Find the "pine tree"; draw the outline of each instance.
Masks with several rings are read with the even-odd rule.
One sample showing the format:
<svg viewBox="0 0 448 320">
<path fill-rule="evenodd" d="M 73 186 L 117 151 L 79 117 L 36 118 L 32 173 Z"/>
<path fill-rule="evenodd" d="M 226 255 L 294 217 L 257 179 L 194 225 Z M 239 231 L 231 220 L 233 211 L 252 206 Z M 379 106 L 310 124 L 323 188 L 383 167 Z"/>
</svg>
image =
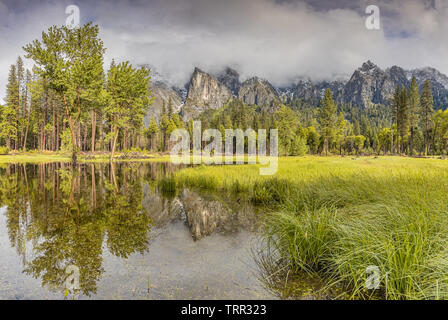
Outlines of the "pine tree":
<svg viewBox="0 0 448 320">
<path fill-rule="evenodd" d="M 147 131 L 150 141 L 150 149 L 152 150 L 154 149 L 156 137 L 159 130 L 159 129 L 156 122 L 154 118 L 151 118 L 149 126 Z"/>
<path fill-rule="evenodd" d="M 409 142 L 410 156 L 414 155 L 413 154 L 414 146 L 414 141 L 415 131 L 418 130 L 419 118 L 420 103 L 420 99 L 419 90 L 416 78 L 413 76 L 410 86 L 408 94 L 409 110 L 409 118 L 410 138 Z"/>
<path fill-rule="evenodd" d="M 401 139 L 401 143 L 399 143 L 399 152 L 402 152 L 404 148 L 403 147 L 405 137 L 408 135 L 409 127 L 409 107 L 407 91 L 403 85 L 400 89 L 399 93 L 398 114 L 398 133 Z"/>
<path fill-rule="evenodd" d="M 11 65 L 9 73 L 7 86 L 6 93 L 6 104 L 3 109 L 1 120 L 0 129 L 1 136 L 5 139 L 7 148 L 10 149 L 12 145 L 12 141 L 14 141 L 14 148 L 17 149 L 17 130 L 18 116 L 17 112 L 19 105 L 20 98 L 19 93 L 19 88 L 17 76 L 17 70 L 15 65 Z"/>
<path fill-rule="evenodd" d="M 327 89 L 321 104 L 322 104 L 319 115 L 321 127 L 322 135 L 324 139 L 324 147 L 326 155 L 328 155 L 329 144 L 329 140 L 332 138 L 334 129 L 336 122 L 336 116 L 337 108 L 335 103 L 333 99 L 332 93 L 330 89 Z"/>
<path fill-rule="evenodd" d="M 347 127 L 346 121 L 344 117 L 343 112 L 340 112 L 336 123 L 336 139 L 337 148 L 339 149 L 339 153 L 342 154 L 342 145 L 343 147 L 346 131 L 346 125 Z"/>
<path fill-rule="evenodd" d="M 422 90 L 420 103 L 421 105 L 421 118 L 423 122 L 424 129 L 424 133 L 425 155 L 429 154 L 429 138 L 431 123 L 432 116 L 434 112 L 432 91 L 430 81 L 426 79 Z"/>
<path fill-rule="evenodd" d="M 400 114 L 399 116 L 400 110 L 400 101 L 401 103 L 400 87 L 397 85 L 395 89 L 392 101 L 392 121 L 396 124 L 397 128 L 397 133 L 398 133 L 400 129 L 399 127 L 400 125 Z M 394 136 L 396 136 L 396 152 L 399 153 L 399 139 L 398 134 Z"/>
</svg>

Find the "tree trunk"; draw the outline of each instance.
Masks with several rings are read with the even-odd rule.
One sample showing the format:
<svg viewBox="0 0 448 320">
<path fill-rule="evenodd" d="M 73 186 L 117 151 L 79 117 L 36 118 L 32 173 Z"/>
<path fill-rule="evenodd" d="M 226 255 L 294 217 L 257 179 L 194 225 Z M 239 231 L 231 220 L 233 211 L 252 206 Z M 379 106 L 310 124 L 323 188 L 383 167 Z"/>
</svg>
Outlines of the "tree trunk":
<svg viewBox="0 0 448 320">
<path fill-rule="evenodd" d="M 100 142 L 100 150 L 103 151 L 104 151 L 104 147 L 103 130 L 103 125 L 102 116 L 100 113 L 100 120 L 99 118 L 100 122 L 99 136 Z"/>
<path fill-rule="evenodd" d="M 113 160 L 114 155 L 116 146 L 116 144 L 118 137 L 119 133 L 118 129 L 117 129 L 114 135 L 114 138 L 112 144 L 112 148 L 110 158 L 111 163 Z"/>
<path fill-rule="evenodd" d="M 95 149 L 95 143 L 96 125 L 96 114 L 94 110 L 92 110 L 91 113 L 92 132 L 91 133 L 91 152 L 94 153 Z"/>
<path fill-rule="evenodd" d="M 55 107 L 55 103 L 53 102 L 53 115 L 52 132 L 52 150 L 55 151 L 56 151 L 56 142 L 55 144 L 56 136 L 56 116 Z"/>
</svg>

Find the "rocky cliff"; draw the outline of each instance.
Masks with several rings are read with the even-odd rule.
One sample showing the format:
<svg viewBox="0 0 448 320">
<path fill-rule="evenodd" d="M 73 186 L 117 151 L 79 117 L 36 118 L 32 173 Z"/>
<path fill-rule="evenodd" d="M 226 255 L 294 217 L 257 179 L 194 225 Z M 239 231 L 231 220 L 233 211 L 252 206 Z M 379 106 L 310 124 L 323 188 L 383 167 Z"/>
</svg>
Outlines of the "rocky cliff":
<svg viewBox="0 0 448 320">
<path fill-rule="evenodd" d="M 350 79 L 344 87 L 344 102 L 359 106 L 363 108 L 370 106 L 372 104 L 388 104 L 393 95 L 395 85 L 386 72 L 381 69 L 370 61 L 368 61 L 355 71 Z"/>
<path fill-rule="evenodd" d="M 238 95 L 239 90 L 241 86 L 240 77 L 239 73 L 235 70 L 231 68 L 227 67 L 222 73 L 218 74 L 217 78 L 219 82 L 223 84 L 228 88 L 229 88 L 234 96 L 237 97 Z"/>
<path fill-rule="evenodd" d="M 185 120 L 198 115 L 202 112 L 209 109 L 218 109 L 224 106 L 233 96 L 233 95 L 230 89 L 220 82 L 213 76 L 197 68 L 195 68 L 188 87 L 188 92 L 184 106 L 182 109 L 182 114 Z"/>
<path fill-rule="evenodd" d="M 256 77 L 254 77 L 247 80 L 242 84 L 240 89 L 238 93 L 238 98 L 242 100 L 245 104 L 255 104 L 259 106 L 272 106 L 276 104 L 280 103 L 280 99 L 276 90 L 269 82 L 263 79 Z"/>
<path fill-rule="evenodd" d="M 159 81 L 155 82 L 150 84 L 150 88 L 153 99 L 153 102 L 149 110 L 145 115 L 143 121 L 145 129 L 148 127 L 150 122 L 151 118 L 153 118 L 159 123 L 162 113 L 164 104 L 166 109 L 171 102 L 174 113 L 178 113 L 183 103 L 182 98 L 178 91 L 175 90 L 168 85 Z"/>
</svg>

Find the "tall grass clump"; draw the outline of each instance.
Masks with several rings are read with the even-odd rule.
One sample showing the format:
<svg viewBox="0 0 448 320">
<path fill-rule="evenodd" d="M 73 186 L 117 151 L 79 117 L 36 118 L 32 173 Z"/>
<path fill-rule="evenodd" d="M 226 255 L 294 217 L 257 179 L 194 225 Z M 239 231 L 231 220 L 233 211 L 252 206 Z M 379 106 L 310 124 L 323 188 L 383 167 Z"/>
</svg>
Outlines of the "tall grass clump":
<svg viewBox="0 0 448 320">
<path fill-rule="evenodd" d="M 253 186 L 253 191 L 252 200 L 255 204 L 274 205 L 282 204 L 290 197 L 291 191 L 295 186 L 289 181 L 285 179 L 275 177 L 266 180 L 256 181 Z"/>
<path fill-rule="evenodd" d="M 267 235 L 278 249 L 290 262 L 292 268 L 297 271 L 302 270 L 326 274 L 329 286 L 343 286 L 351 293 L 353 298 L 378 296 L 388 299 L 429 299 L 447 297 L 448 270 L 446 267 L 448 255 L 448 228 L 446 223 L 448 216 L 448 202 L 445 195 L 448 185 L 446 177 L 413 172 L 395 175 L 390 173 L 381 177 L 366 175 L 362 177 L 356 174 L 351 177 L 334 177 L 297 188 L 295 201 L 286 202 L 283 210 L 272 214 L 268 222 Z M 365 287 L 366 271 L 368 266 L 375 266 L 379 268 L 381 285 L 379 290 L 370 290 Z"/>
<path fill-rule="evenodd" d="M 176 194 L 176 186 L 177 184 L 175 179 L 174 176 L 170 175 L 165 177 L 158 181 L 158 187 L 161 193 L 166 196 L 170 197 L 174 197 Z"/>
</svg>

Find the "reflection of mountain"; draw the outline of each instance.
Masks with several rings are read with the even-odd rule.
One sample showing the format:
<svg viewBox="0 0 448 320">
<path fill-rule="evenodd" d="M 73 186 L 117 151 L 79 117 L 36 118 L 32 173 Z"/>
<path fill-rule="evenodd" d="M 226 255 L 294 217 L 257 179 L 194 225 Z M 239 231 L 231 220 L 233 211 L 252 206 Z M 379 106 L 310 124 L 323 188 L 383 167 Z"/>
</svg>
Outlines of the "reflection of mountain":
<svg viewBox="0 0 448 320">
<path fill-rule="evenodd" d="M 254 220 L 254 213 L 252 209 L 245 206 L 240 207 L 236 209 L 229 207 L 229 202 L 225 202 L 215 197 L 210 196 L 206 197 L 201 197 L 196 193 L 188 190 L 184 190 L 180 198 L 181 199 L 190 231 L 194 240 L 198 240 L 213 233 L 215 231 L 226 234 L 232 233 L 237 231 L 241 228 L 251 229 L 257 226 Z"/>
<path fill-rule="evenodd" d="M 198 240 L 205 236 L 210 235 L 219 226 L 224 225 L 230 218 L 231 220 L 232 211 L 225 207 L 223 204 L 218 201 L 206 201 L 197 195 L 185 189 L 181 197 L 183 203 L 188 225 L 190 229 L 193 239 Z"/>
<path fill-rule="evenodd" d="M 172 221 L 180 218 L 182 213 L 182 205 L 178 199 L 171 200 L 164 197 L 156 190 L 151 190 L 148 184 L 144 184 L 143 189 L 143 196 L 142 203 L 146 213 L 150 216 L 152 221 L 155 226 L 159 227 L 167 224 Z"/>
</svg>

